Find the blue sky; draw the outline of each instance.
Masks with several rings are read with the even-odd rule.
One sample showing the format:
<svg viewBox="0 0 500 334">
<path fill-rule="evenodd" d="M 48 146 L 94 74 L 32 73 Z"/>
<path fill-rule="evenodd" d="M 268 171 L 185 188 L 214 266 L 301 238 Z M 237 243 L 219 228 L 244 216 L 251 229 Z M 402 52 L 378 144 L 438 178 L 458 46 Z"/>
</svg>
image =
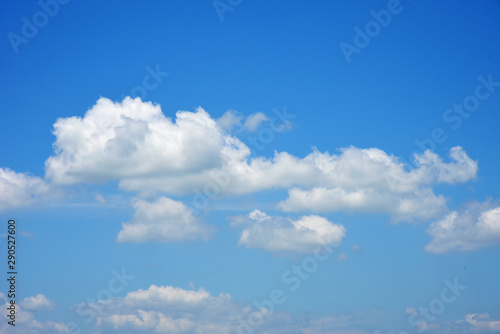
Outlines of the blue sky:
<svg viewBox="0 0 500 334">
<path fill-rule="evenodd" d="M 288 3 L 246 0 L 121 2 L 43 0 L 9 4 L 0 15 L 1 42 L 0 119 L 3 139 L 0 143 L 0 219 L 4 259 L 8 218 L 16 218 L 18 268 L 16 329 L 0 320 L 0 331 L 7 333 L 298 333 L 308 334 L 375 333 L 500 333 L 498 253 L 500 249 L 499 121 L 500 99 L 500 1 L 330 1 Z M 5 281 L 0 284 L 0 304 L 9 303 Z"/>
</svg>

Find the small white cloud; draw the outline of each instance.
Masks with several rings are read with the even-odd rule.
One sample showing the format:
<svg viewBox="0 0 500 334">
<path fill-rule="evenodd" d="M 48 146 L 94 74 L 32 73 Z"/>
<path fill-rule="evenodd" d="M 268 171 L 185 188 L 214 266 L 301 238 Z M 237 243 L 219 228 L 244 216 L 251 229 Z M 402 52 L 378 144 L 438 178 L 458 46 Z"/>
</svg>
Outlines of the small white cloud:
<svg viewBox="0 0 500 334">
<path fill-rule="evenodd" d="M 21 302 L 21 306 L 27 310 L 34 311 L 41 311 L 39 310 L 47 311 L 51 311 L 55 309 L 55 304 L 51 301 L 44 295 L 42 294 L 37 294 L 39 295 L 24 298 Z"/>
<path fill-rule="evenodd" d="M 347 260 L 349 256 L 345 253 L 340 253 L 337 257 L 337 261 L 342 261 Z"/>
<path fill-rule="evenodd" d="M 355 253 L 360 254 L 364 252 L 364 248 L 361 246 L 357 244 L 354 244 L 351 249 L 353 253 Z"/>
<path fill-rule="evenodd" d="M 247 117 L 244 124 L 244 128 L 248 130 L 249 131 L 254 131 L 258 129 L 261 124 L 269 119 L 266 115 L 261 112 L 257 112 Z"/>
<path fill-rule="evenodd" d="M 409 315 L 416 314 L 417 314 L 417 313 L 416 309 L 412 307 L 409 307 L 405 309 L 405 314 Z"/>
<path fill-rule="evenodd" d="M 304 216 L 296 220 L 275 216 L 269 216 L 258 210 L 254 210 L 247 216 L 238 216 L 230 218 L 232 226 L 244 226 L 239 241 L 239 245 L 249 248 L 256 248 L 274 252 L 312 253 L 319 245 L 332 244 L 339 245 L 345 235 L 346 230 L 342 225 L 329 222 L 326 218 L 315 215 Z"/>
<path fill-rule="evenodd" d="M 447 216 L 440 220 L 432 223 L 427 230 L 427 233 L 432 236 L 432 240 L 425 248 L 426 251 L 433 253 L 442 253 L 452 251 L 469 251 L 495 244 L 500 244 L 500 204 L 488 200 L 484 203 L 472 202 L 468 203 L 465 207 L 457 211 L 450 212 Z"/>
<path fill-rule="evenodd" d="M 235 127 L 241 128 L 241 121 L 243 120 L 243 116 L 241 114 L 234 110 L 227 110 L 221 117 L 217 119 L 217 123 L 221 128 L 227 132 L 231 132 Z"/>
<path fill-rule="evenodd" d="M 101 204 L 106 204 L 107 202 L 106 198 L 101 194 L 99 193 L 97 193 L 94 198 L 95 198 L 95 200 Z"/>
<path fill-rule="evenodd" d="M 170 242 L 199 239 L 206 240 L 210 239 L 215 231 L 215 227 L 204 223 L 187 207 L 181 202 L 164 197 L 160 197 L 155 202 L 149 202 L 142 200 L 136 200 L 134 204 L 135 213 L 131 222 L 122 224 L 122 230 L 118 233 L 117 242 L 145 242 L 149 241 L 166 242 Z"/>
</svg>

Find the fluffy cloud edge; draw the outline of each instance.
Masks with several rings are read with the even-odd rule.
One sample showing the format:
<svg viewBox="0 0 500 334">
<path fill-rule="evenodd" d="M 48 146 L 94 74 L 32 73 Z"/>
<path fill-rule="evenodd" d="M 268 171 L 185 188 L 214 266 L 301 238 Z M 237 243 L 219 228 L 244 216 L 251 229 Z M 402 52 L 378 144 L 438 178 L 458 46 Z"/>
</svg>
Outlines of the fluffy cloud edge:
<svg viewBox="0 0 500 334">
<path fill-rule="evenodd" d="M 377 148 L 362 149 L 351 147 L 341 149 L 339 154 L 322 153 L 315 150 L 304 158 L 296 157 L 286 152 L 276 152 L 273 158 L 251 157 L 250 147 L 223 129 L 242 123 L 242 118 L 233 110 L 217 121 L 201 108 L 195 112 L 177 111 L 175 121 L 165 116 L 158 105 L 126 97 L 121 103 L 102 98 L 82 116 L 58 119 L 54 126 L 55 152 L 46 162 L 46 178 L 58 184 L 92 183 L 118 179 L 121 190 L 150 194 L 189 195 L 217 190 L 215 195 L 238 195 L 273 189 L 290 189 L 288 198 L 280 203 L 279 208 L 286 211 L 308 211 L 316 213 L 339 211 L 385 212 L 398 221 L 435 218 L 446 211 L 446 198 L 433 193 L 432 185 L 441 183 L 454 184 L 467 182 L 477 177 L 477 161 L 472 160 L 459 145 L 450 149 L 450 162 L 446 162 L 430 150 L 414 156 L 417 167 L 410 171 L 395 157 Z M 261 124 L 267 116 L 256 114 L 247 119 L 248 124 Z M 220 182 L 222 174 L 225 182 Z"/>
<path fill-rule="evenodd" d="M 479 202 L 473 201 L 466 204 L 455 211 L 452 211 L 443 218 L 434 222 L 427 228 L 426 233 L 430 235 L 433 239 L 424 248 L 427 252 L 439 254 L 454 251 L 471 251 L 493 245 L 500 244 L 500 202 L 488 198 L 485 202 Z"/>
</svg>

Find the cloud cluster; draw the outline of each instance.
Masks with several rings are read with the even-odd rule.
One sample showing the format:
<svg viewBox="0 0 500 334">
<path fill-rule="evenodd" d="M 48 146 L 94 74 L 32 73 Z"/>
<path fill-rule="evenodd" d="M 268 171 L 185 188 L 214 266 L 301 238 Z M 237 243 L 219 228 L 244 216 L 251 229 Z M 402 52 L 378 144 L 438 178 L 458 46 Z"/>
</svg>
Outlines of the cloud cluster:
<svg viewBox="0 0 500 334">
<path fill-rule="evenodd" d="M 426 231 L 433 239 L 425 248 L 426 251 L 434 253 L 442 253 L 452 251 L 468 251 L 491 245 L 500 243 L 500 203 L 493 203 L 490 199 L 482 203 L 474 202 L 469 203 L 464 207 L 457 211 L 452 211 L 442 219 L 432 223 Z"/>
<path fill-rule="evenodd" d="M 158 105 L 136 99 L 126 98 L 120 103 L 101 97 L 83 116 L 58 119 L 54 125 L 54 154 L 45 161 L 46 172 L 45 179 L 14 172 L 8 169 L 0 169 L 0 209 L 33 204 L 41 198 L 50 196 L 58 185 L 85 184 L 118 180 L 120 189 L 138 193 L 139 198 L 161 196 L 150 202 L 138 198 L 134 203 L 135 213 L 130 222 L 124 223 L 116 239 L 120 242 L 171 241 L 200 239 L 208 240 L 215 228 L 204 223 L 183 203 L 172 200 L 162 195 L 198 195 L 203 192 L 215 195 L 241 195 L 274 189 L 288 189 L 288 197 L 279 202 L 277 208 L 287 212 L 322 213 L 346 211 L 389 214 L 394 221 L 422 221 L 442 218 L 448 211 L 445 196 L 434 193 L 433 185 L 462 183 L 477 178 L 477 162 L 471 159 L 461 147 L 452 147 L 448 162 L 429 150 L 415 157 L 415 168 L 409 169 L 397 158 L 377 148 L 346 147 L 333 154 L 316 150 L 302 158 L 283 152 L 275 152 L 273 157 L 252 156 L 250 148 L 229 132 L 236 126 L 251 133 L 270 120 L 265 114 L 256 113 L 245 118 L 234 111 L 229 111 L 216 121 L 200 107 L 194 112 L 178 111 L 173 119 L 165 116 Z M 312 244 L 327 235 L 340 242 L 346 230 L 316 215 L 305 216 L 295 221 L 278 217 L 261 216 L 255 212 L 246 219 L 239 245 L 273 251 L 308 252 Z M 480 219 L 479 230 L 475 230 L 472 237 L 459 236 L 463 226 L 469 226 L 470 214 L 453 212 L 444 219 L 432 225 L 427 232 L 435 238 L 426 249 L 439 253 L 446 249 L 473 249 L 477 245 L 496 241 L 496 233 L 488 233 L 495 215 L 493 210 Z M 449 228 L 450 221 L 460 229 Z M 102 196 L 96 199 L 101 202 L 105 200 Z"/>
<path fill-rule="evenodd" d="M 124 297 L 114 298 L 104 306 L 99 306 L 103 309 L 97 317 L 96 324 L 102 330 L 108 332 L 115 331 L 121 333 L 154 332 L 175 334 L 180 333 L 234 333 L 241 318 L 250 312 L 250 308 L 246 305 L 235 302 L 229 294 L 224 293 L 214 296 L 202 288 L 195 290 L 185 290 L 177 287 L 152 285 L 147 289 L 130 292 Z"/>
<path fill-rule="evenodd" d="M 351 147 L 341 150 L 341 155 L 332 155 L 316 152 L 309 156 L 304 160 L 314 161 L 320 179 L 309 189 L 295 187 L 289 190 L 289 197 L 278 206 L 285 211 L 309 211 L 316 212 L 351 211 L 355 210 L 372 213 L 389 213 L 395 221 L 419 219 L 424 220 L 438 217 L 446 211 L 446 199 L 441 195 L 435 195 L 432 188 L 433 184 L 444 183 L 453 184 L 467 181 L 475 178 L 477 173 L 477 162 L 470 159 L 461 147 L 452 148 L 450 154 L 451 161 L 446 163 L 436 154 L 430 151 L 415 156 L 417 167 L 409 172 L 396 157 L 387 154 L 383 151 L 375 148 L 363 149 Z"/>
<path fill-rule="evenodd" d="M 208 240 L 215 231 L 215 227 L 204 223 L 188 208 L 181 202 L 164 197 L 160 197 L 153 202 L 148 202 L 143 200 L 137 199 L 133 204 L 135 212 L 131 222 L 122 224 L 122 230 L 118 233 L 117 241 L 122 242 L 144 242 L 149 241 L 168 242 L 199 239 Z"/>
<path fill-rule="evenodd" d="M 339 245 L 346 233 L 345 227 L 339 224 L 334 224 L 328 221 L 326 218 L 315 215 L 302 216 L 300 219 L 294 220 L 277 216 L 270 216 L 258 210 L 255 210 L 246 216 L 238 216 L 230 218 L 232 226 L 243 227 L 239 241 L 239 245 L 249 248 L 255 248 L 275 252 L 312 253 L 320 245 L 332 244 Z"/>
<path fill-rule="evenodd" d="M 348 316 L 344 315 L 318 319 L 307 319 L 269 309 L 263 302 L 254 301 L 253 306 L 234 300 L 228 293 L 222 293 L 216 296 L 201 288 L 197 290 L 187 290 L 176 287 L 151 285 L 148 289 L 129 292 L 125 297 L 114 298 L 95 307 L 101 310 L 96 317 L 96 332 L 109 333 L 114 332 L 123 334 L 144 333 L 199 334 L 197 333 L 218 334 L 251 333 L 292 334 L 316 333 L 320 334 L 341 333 L 366 334 L 363 330 L 348 329 L 358 325 L 359 316 Z M 380 315 L 374 313 L 362 315 L 365 321 L 376 319 Z"/>
<path fill-rule="evenodd" d="M 377 148 L 362 149 L 354 147 L 342 148 L 339 154 L 315 151 L 303 158 L 296 157 L 286 152 L 276 152 L 273 158 L 250 157 L 250 149 L 237 138 L 230 135 L 224 129 L 242 121 L 233 111 L 215 122 L 201 107 L 196 112 L 178 111 L 174 122 L 163 114 L 159 106 L 136 99 L 127 98 L 119 104 L 102 97 L 84 116 L 60 119 L 54 124 L 55 154 L 46 161 L 46 177 L 58 184 L 90 183 L 119 180 L 120 189 L 142 193 L 159 192 L 178 195 L 192 194 L 221 179 L 226 181 L 216 189 L 218 194 L 245 194 L 272 189 L 289 189 L 289 197 L 279 204 L 279 208 L 288 211 L 331 212 L 343 210 L 388 213 L 396 220 L 426 219 L 435 218 L 446 211 L 446 200 L 443 196 L 434 194 L 432 186 L 439 183 L 455 184 L 475 179 L 477 172 L 477 162 L 470 159 L 461 147 L 452 147 L 449 162 L 445 162 L 431 150 L 415 156 L 417 167 L 410 171 L 395 157 Z M 264 114 L 255 114 L 244 122 L 251 131 L 267 118 Z"/>
</svg>

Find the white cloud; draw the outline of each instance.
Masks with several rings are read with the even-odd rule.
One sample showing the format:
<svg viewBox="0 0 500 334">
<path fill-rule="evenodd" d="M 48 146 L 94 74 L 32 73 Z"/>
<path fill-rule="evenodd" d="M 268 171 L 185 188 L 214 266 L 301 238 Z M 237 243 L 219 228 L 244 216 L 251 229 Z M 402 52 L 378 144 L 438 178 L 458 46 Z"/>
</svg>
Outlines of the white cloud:
<svg viewBox="0 0 500 334">
<path fill-rule="evenodd" d="M 106 204 L 107 202 L 106 198 L 102 195 L 103 194 L 98 193 L 94 196 L 94 198 L 98 203 L 102 204 Z"/>
<path fill-rule="evenodd" d="M 151 285 L 148 289 L 129 292 L 125 297 L 111 298 L 108 303 L 96 305 L 90 304 L 89 307 L 101 310 L 96 317 L 96 332 L 108 333 L 113 332 L 128 334 L 138 333 L 203 334 L 264 333 L 275 334 L 302 334 L 306 333 L 343 334 L 363 334 L 367 332 L 340 328 L 356 326 L 357 317 L 348 315 L 321 319 L 305 319 L 301 317 L 297 318 L 288 314 L 278 312 L 275 305 L 268 309 L 268 305 L 263 302 L 255 301 L 252 306 L 236 301 L 228 293 L 222 293 L 216 296 L 202 288 L 195 290 L 186 290 L 176 287 Z"/>
<path fill-rule="evenodd" d="M 257 112 L 248 116 L 245 118 L 241 113 L 234 110 L 229 110 L 216 120 L 216 122 L 220 128 L 227 132 L 231 132 L 234 128 L 238 132 L 244 130 L 252 132 L 257 130 L 263 123 L 270 120 L 268 116 L 261 112 Z M 275 129 L 282 132 L 285 125 L 290 126 L 289 123 L 284 124 L 286 125 L 282 124 Z"/>
<path fill-rule="evenodd" d="M 175 123 L 163 115 L 159 106 L 137 99 L 125 98 L 122 103 L 115 103 L 102 97 L 82 118 L 74 117 L 58 119 L 54 126 L 56 141 L 54 145 L 56 154 L 46 161 L 46 177 L 56 183 L 71 184 L 82 182 L 100 182 L 109 180 L 146 178 L 158 175 L 167 175 L 174 179 L 178 176 L 201 172 L 220 166 L 226 155 L 230 155 L 235 149 L 232 144 L 238 146 L 239 142 L 231 137 L 225 136 L 217 125 L 203 109 L 199 108 L 196 113 L 181 111 L 177 112 Z"/>
<path fill-rule="evenodd" d="M 163 193 L 179 195 L 209 192 L 219 195 L 230 194 L 246 194 L 269 189 L 290 188 L 289 197 L 278 206 L 285 211 L 333 212 L 347 210 L 390 214 L 395 220 L 427 219 L 437 217 L 446 211 L 446 199 L 441 195 L 434 194 L 432 186 L 439 183 L 453 184 L 475 179 L 477 171 L 477 162 L 470 159 L 461 147 L 451 148 L 451 162 L 445 162 L 436 154 L 429 151 L 415 157 L 418 167 L 410 171 L 395 157 L 377 148 L 362 149 L 351 147 L 341 149 L 339 154 L 320 153 L 316 150 L 302 159 L 284 152 L 278 152 L 270 159 L 262 157 L 251 158 L 249 148 L 237 138 L 229 135 L 222 128 L 242 122 L 234 112 L 228 112 L 216 122 L 200 107 L 196 112 L 178 111 L 174 122 L 163 114 L 159 106 L 136 99 L 127 98 L 118 104 L 102 97 L 84 116 L 60 119 L 54 124 L 55 154 L 46 161 L 46 177 L 58 184 L 70 184 L 118 180 L 121 189 L 142 194 Z M 246 121 L 251 128 L 264 118 L 256 114 Z"/>
<path fill-rule="evenodd" d="M 21 303 L 21 306 L 27 310 L 33 311 L 38 310 L 50 311 L 54 310 L 55 306 L 55 304 L 51 301 L 44 295 L 42 294 L 37 294 L 39 295 L 24 298 Z"/>
<path fill-rule="evenodd" d="M 394 221 L 400 221 L 411 220 L 414 218 L 424 220 L 436 217 L 446 211 L 446 199 L 441 195 L 436 196 L 430 188 L 418 189 L 413 192 L 396 193 L 389 191 L 366 187 L 350 191 L 340 188 L 315 188 L 311 190 L 304 190 L 297 188 L 292 188 L 289 192 L 289 198 L 279 204 L 279 208 L 289 212 L 294 212 L 309 211 L 321 213 L 340 211 L 359 211 L 371 213 L 386 213 L 391 215 Z"/>
<path fill-rule="evenodd" d="M 425 248 L 426 251 L 434 253 L 442 253 L 452 251 L 468 251 L 491 245 L 500 243 L 500 204 L 488 200 L 483 203 L 473 202 L 469 203 L 463 208 L 457 211 L 450 212 L 447 216 L 440 220 L 432 223 L 427 230 L 427 233 L 432 236 L 432 240 Z"/>
<path fill-rule="evenodd" d="M 405 314 L 410 315 L 414 314 L 418 314 L 417 310 L 416 309 L 412 307 L 409 307 L 405 309 Z"/>
<path fill-rule="evenodd" d="M 355 253 L 359 254 L 364 253 L 364 248 L 361 246 L 357 244 L 354 244 L 351 249 L 353 253 Z"/>
<path fill-rule="evenodd" d="M 114 298 L 106 305 L 99 305 L 104 310 L 97 315 L 96 325 L 103 331 L 109 332 L 114 331 L 122 333 L 150 332 L 171 333 L 215 333 L 234 333 L 241 319 L 250 312 L 250 308 L 246 305 L 235 302 L 229 294 L 224 293 L 214 296 L 202 288 L 195 290 L 186 290 L 170 286 L 160 286 L 152 285 L 147 289 L 130 292 L 124 297 Z"/>
<path fill-rule="evenodd" d="M 10 208 L 20 207 L 32 205 L 41 202 L 43 198 L 52 197 L 56 194 L 49 184 L 39 177 L 31 176 L 25 173 L 17 173 L 7 168 L 6 169 L 0 168 L 0 211 Z"/>
<path fill-rule="evenodd" d="M 241 126 L 241 121 L 243 120 L 243 116 L 239 113 L 237 111 L 231 110 L 227 110 L 221 117 L 216 120 L 217 124 L 224 130 L 228 132 L 231 132 L 234 127 L 240 128 Z"/>
<path fill-rule="evenodd" d="M 447 183 L 451 184 L 470 180 L 476 177 L 477 169 L 477 163 L 469 158 L 460 146 L 451 149 L 450 156 L 453 162 L 445 163 L 435 153 L 428 151 L 414 157 L 419 166 L 410 171 L 406 170 L 403 164 L 396 158 L 376 148 L 366 149 L 350 148 L 342 149 L 342 154 L 337 156 L 317 152 L 309 157 L 314 159 L 317 167 L 322 172 L 323 182 L 319 182 L 309 190 L 296 187 L 289 190 L 289 198 L 279 204 L 280 208 L 286 211 L 300 211 L 327 212 L 347 210 L 390 214 L 395 221 L 418 219 L 427 219 L 437 217 L 446 211 L 446 199 L 441 195 L 435 195 L 431 186 L 437 183 Z"/>
<path fill-rule="evenodd" d="M 252 114 L 247 117 L 244 124 L 244 128 L 250 131 L 254 131 L 258 129 L 261 124 L 265 121 L 269 120 L 269 119 L 266 115 L 261 112 L 257 112 L 257 113 Z"/>
<path fill-rule="evenodd" d="M 229 159 L 222 167 L 198 174 L 173 177 L 158 177 L 147 180 L 127 180 L 120 182 L 123 189 L 139 191 L 147 189 L 157 189 L 173 193 L 195 191 L 202 192 L 209 185 L 217 190 L 216 194 L 242 194 L 277 188 L 289 188 L 289 198 L 279 204 L 279 208 L 288 211 L 302 212 L 307 211 L 320 212 L 347 211 L 358 211 L 390 214 L 397 221 L 419 218 L 423 220 L 438 217 L 447 211 L 445 198 L 441 195 L 435 195 L 431 186 L 437 183 L 449 183 L 464 182 L 475 177 L 477 170 L 477 163 L 468 158 L 460 147 L 452 149 L 452 163 L 443 163 L 434 153 L 426 152 L 424 156 L 431 156 L 435 158 L 420 160 L 423 164 L 411 171 L 407 171 L 402 163 L 395 158 L 378 149 L 360 149 L 351 147 L 342 150 L 341 155 L 332 155 L 315 151 L 302 159 L 291 155 L 285 152 L 277 153 L 270 159 L 259 157 L 249 160 L 244 150 L 240 150 L 239 160 Z"/>
<path fill-rule="evenodd" d="M 133 204 L 135 212 L 131 222 L 122 224 L 122 230 L 118 233 L 117 241 L 122 242 L 144 242 L 148 241 L 169 242 L 200 239 L 208 240 L 215 231 L 215 227 L 204 223 L 187 207 L 181 202 L 164 197 L 160 197 L 153 202 L 149 202 L 138 199 Z"/>
<path fill-rule="evenodd" d="M 339 224 L 334 224 L 330 222 L 325 218 L 314 215 L 304 216 L 297 220 L 275 216 L 270 216 L 258 210 L 254 210 L 247 216 L 237 216 L 231 218 L 231 226 L 244 226 L 239 241 L 239 245 L 249 248 L 256 248 L 274 252 L 283 252 L 312 253 L 319 245 L 334 244 L 340 244 L 346 232 L 345 228 Z"/>
<path fill-rule="evenodd" d="M 482 330 L 490 332 L 500 332 L 500 320 L 487 320 L 489 319 L 489 315 L 488 313 L 485 313 L 481 314 L 467 314 L 465 317 L 466 322 L 473 326 L 475 329 Z"/>
</svg>

